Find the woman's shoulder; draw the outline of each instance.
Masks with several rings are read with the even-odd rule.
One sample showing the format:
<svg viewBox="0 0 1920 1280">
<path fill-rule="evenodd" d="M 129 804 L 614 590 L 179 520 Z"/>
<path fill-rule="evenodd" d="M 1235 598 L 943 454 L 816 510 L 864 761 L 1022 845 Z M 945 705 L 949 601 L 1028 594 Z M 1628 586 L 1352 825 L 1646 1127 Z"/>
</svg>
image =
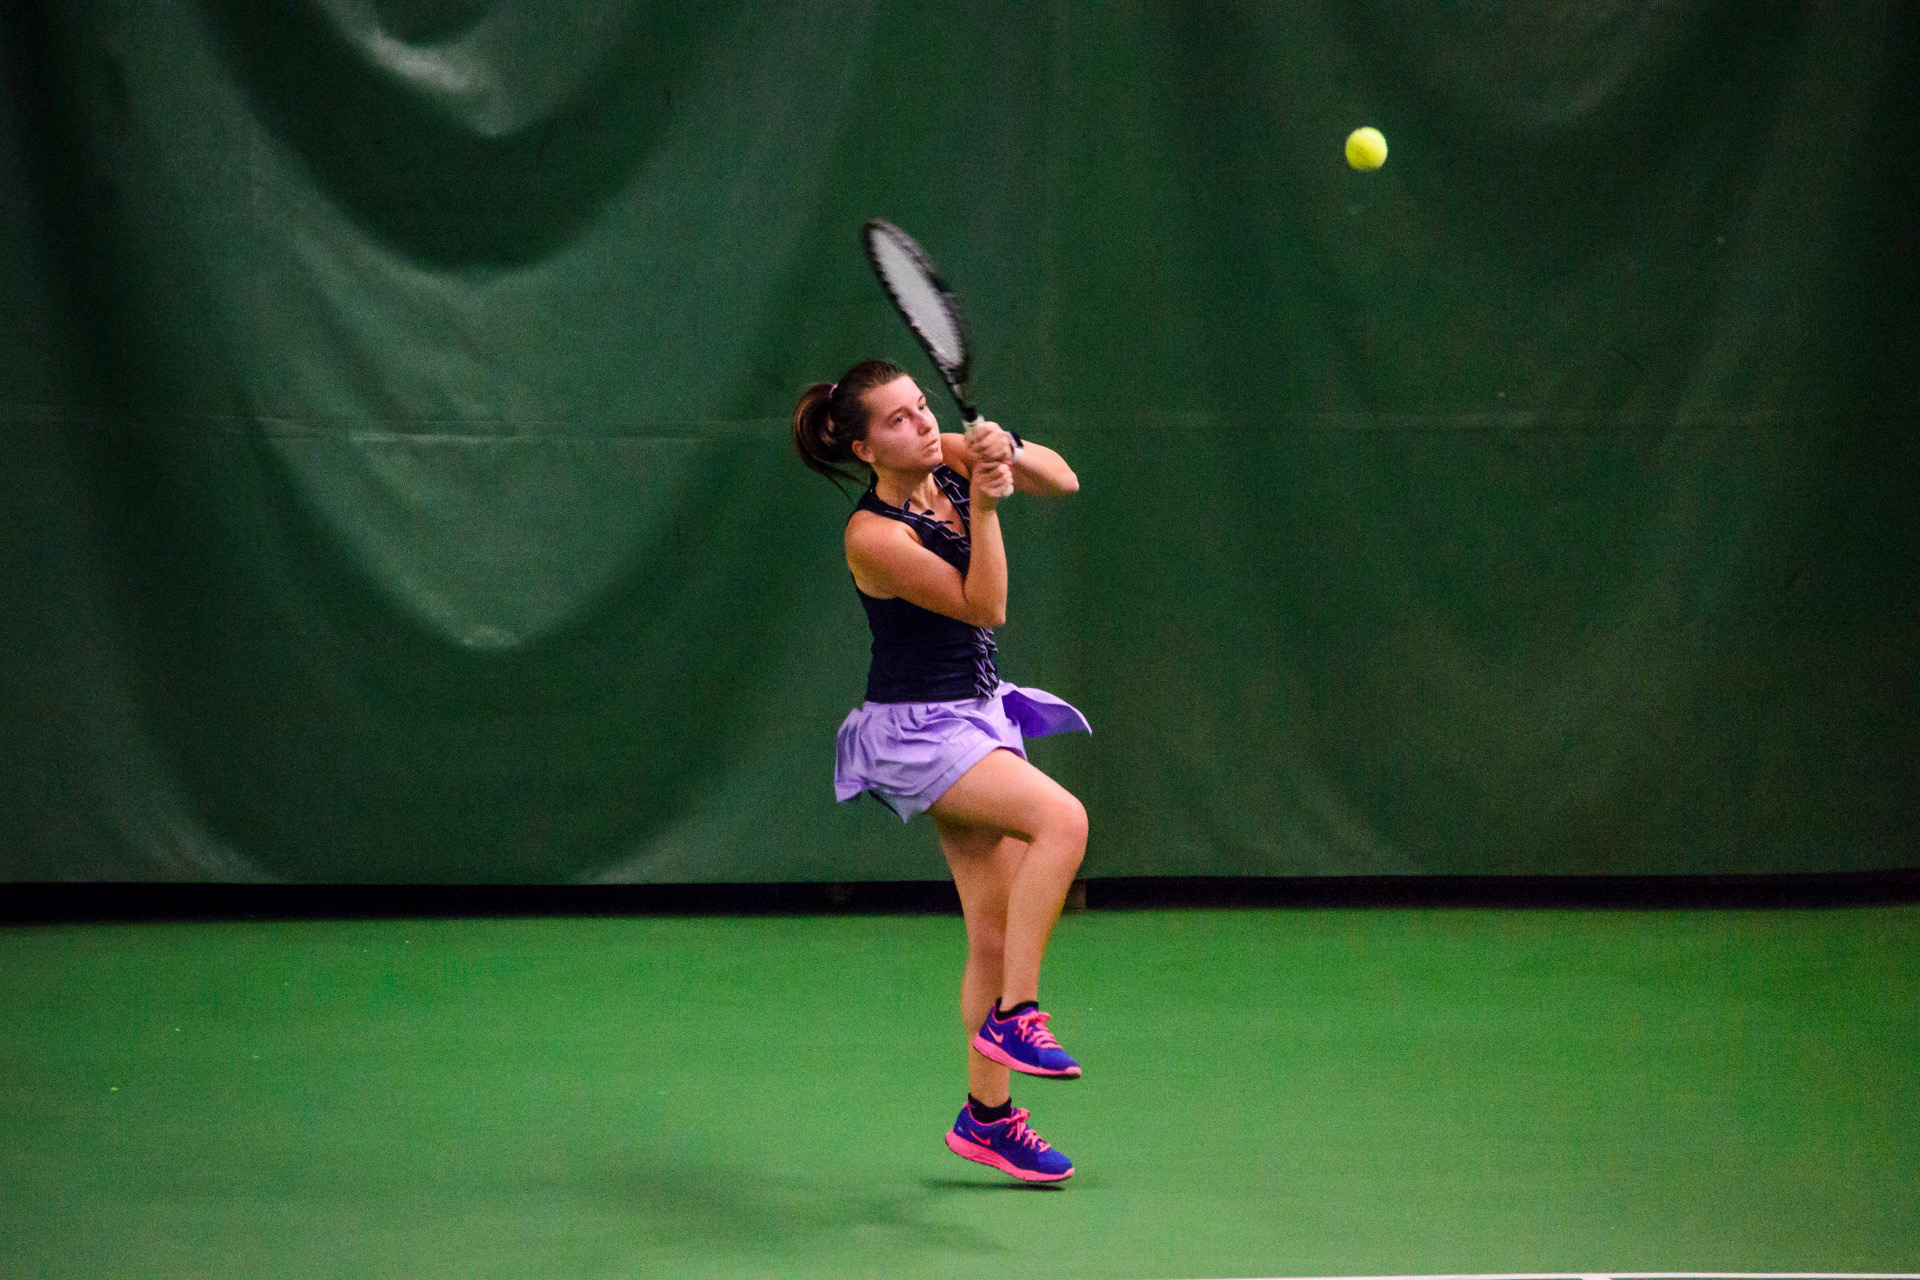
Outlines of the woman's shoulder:
<svg viewBox="0 0 1920 1280">
<path fill-rule="evenodd" d="M 848 518 L 844 538 L 849 547 L 859 544 L 882 544 L 903 539 L 913 540 L 913 532 L 906 522 L 865 506 L 854 509 Z"/>
<path fill-rule="evenodd" d="M 862 523 L 872 520 L 877 520 L 883 523 L 892 523 L 896 520 L 894 509 L 879 498 L 874 486 L 870 483 L 857 499 L 854 509 L 849 514 L 847 527 L 852 528 L 856 522 Z"/>
<path fill-rule="evenodd" d="M 945 470 L 953 472 L 964 482 L 969 478 L 970 472 L 965 435 L 958 433 L 942 433 L 940 437 L 943 461 L 936 470 Z"/>
</svg>

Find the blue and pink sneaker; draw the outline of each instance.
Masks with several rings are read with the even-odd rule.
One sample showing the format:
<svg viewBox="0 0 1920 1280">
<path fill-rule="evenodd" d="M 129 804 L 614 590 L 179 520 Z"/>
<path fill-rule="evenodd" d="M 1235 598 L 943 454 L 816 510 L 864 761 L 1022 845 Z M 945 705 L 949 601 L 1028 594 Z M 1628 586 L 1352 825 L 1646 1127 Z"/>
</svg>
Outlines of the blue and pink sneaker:
<svg viewBox="0 0 1920 1280">
<path fill-rule="evenodd" d="M 974 1118 L 969 1107 L 963 1106 L 954 1126 L 945 1139 L 947 1146 L 960 1156 L 998 1169 L 1020 1180 L 1031 1182 L 1056 1182 L 1070 1177 L 1074 1171 L 1072 1163 L 1064 1154 L 1053 1148 L 1025 1123 L 1030 1113 L 1024 1108 L 1014 1110 L 1008 1118 L 985 1125 Z"/>
<path fill-rule="evenodd" d="M 997 1003 L 972 1041 L 972 1047 L 987 1058 L 1014 1071 L 1041 1077 L 1072 1079 L 1082 1075 L 1080 1065 L 1064 1051 L 1046 1026 L 1051 1015 L 1034 1007 L 999 1018 Z"/>
</svg>

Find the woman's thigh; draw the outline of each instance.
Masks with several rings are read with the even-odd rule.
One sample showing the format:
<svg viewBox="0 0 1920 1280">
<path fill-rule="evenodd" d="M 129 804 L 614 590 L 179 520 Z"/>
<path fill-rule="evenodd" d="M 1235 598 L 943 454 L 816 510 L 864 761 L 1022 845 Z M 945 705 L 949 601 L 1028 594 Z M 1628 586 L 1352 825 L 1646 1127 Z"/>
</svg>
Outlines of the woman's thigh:
<svg viewBox="0 0 1920 1280">
<path fill-rule="evenodd" d="M 1075 826 L 1084 837 L 1085 812 L 1079 801 L 1067 790 L 1016 753 L 1003 749 L 991 752 L 948 788 L 928 811 L 936 820 L 993 832 L 1030 842 L 1045 826 Z"/>
</svg>

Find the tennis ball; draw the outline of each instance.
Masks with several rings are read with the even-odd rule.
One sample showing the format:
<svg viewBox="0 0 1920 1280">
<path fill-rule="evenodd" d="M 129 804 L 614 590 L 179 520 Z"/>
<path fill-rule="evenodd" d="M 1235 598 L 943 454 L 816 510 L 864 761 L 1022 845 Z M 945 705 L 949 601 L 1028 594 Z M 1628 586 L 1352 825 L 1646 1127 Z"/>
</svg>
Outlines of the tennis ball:
<svg viewBox="0 0 1920 1280">
<path fill-rule="evenodd" d="M 1375 170 L 1382 166 L 1387 158 L 1388 148 L 1385 138 L 1377 129 L 1370 127 L 1361 127 L 1348 134 L 1345 145 L 1345 154 L 1347 161 L 1352 168 L 1363 171 Z"/>
</svg>

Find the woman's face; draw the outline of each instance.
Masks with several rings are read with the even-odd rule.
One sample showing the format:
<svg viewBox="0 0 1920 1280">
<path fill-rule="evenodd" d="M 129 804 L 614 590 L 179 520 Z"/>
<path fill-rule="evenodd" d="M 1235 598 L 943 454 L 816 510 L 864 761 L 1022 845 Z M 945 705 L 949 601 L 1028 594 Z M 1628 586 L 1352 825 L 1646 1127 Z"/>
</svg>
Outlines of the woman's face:
<svg viewBox="0 0 1920 1280">
<path fill-rule="evenodd" d="M 929 470 L 943 459 L 937 424 L 925 396 L 910 377 L 903 376 L 867 392 L 862 398 L 868 414 L 867 438 L 853 445 L 856 456 L 876 467 L 891 470 Z"/>
</svg>

